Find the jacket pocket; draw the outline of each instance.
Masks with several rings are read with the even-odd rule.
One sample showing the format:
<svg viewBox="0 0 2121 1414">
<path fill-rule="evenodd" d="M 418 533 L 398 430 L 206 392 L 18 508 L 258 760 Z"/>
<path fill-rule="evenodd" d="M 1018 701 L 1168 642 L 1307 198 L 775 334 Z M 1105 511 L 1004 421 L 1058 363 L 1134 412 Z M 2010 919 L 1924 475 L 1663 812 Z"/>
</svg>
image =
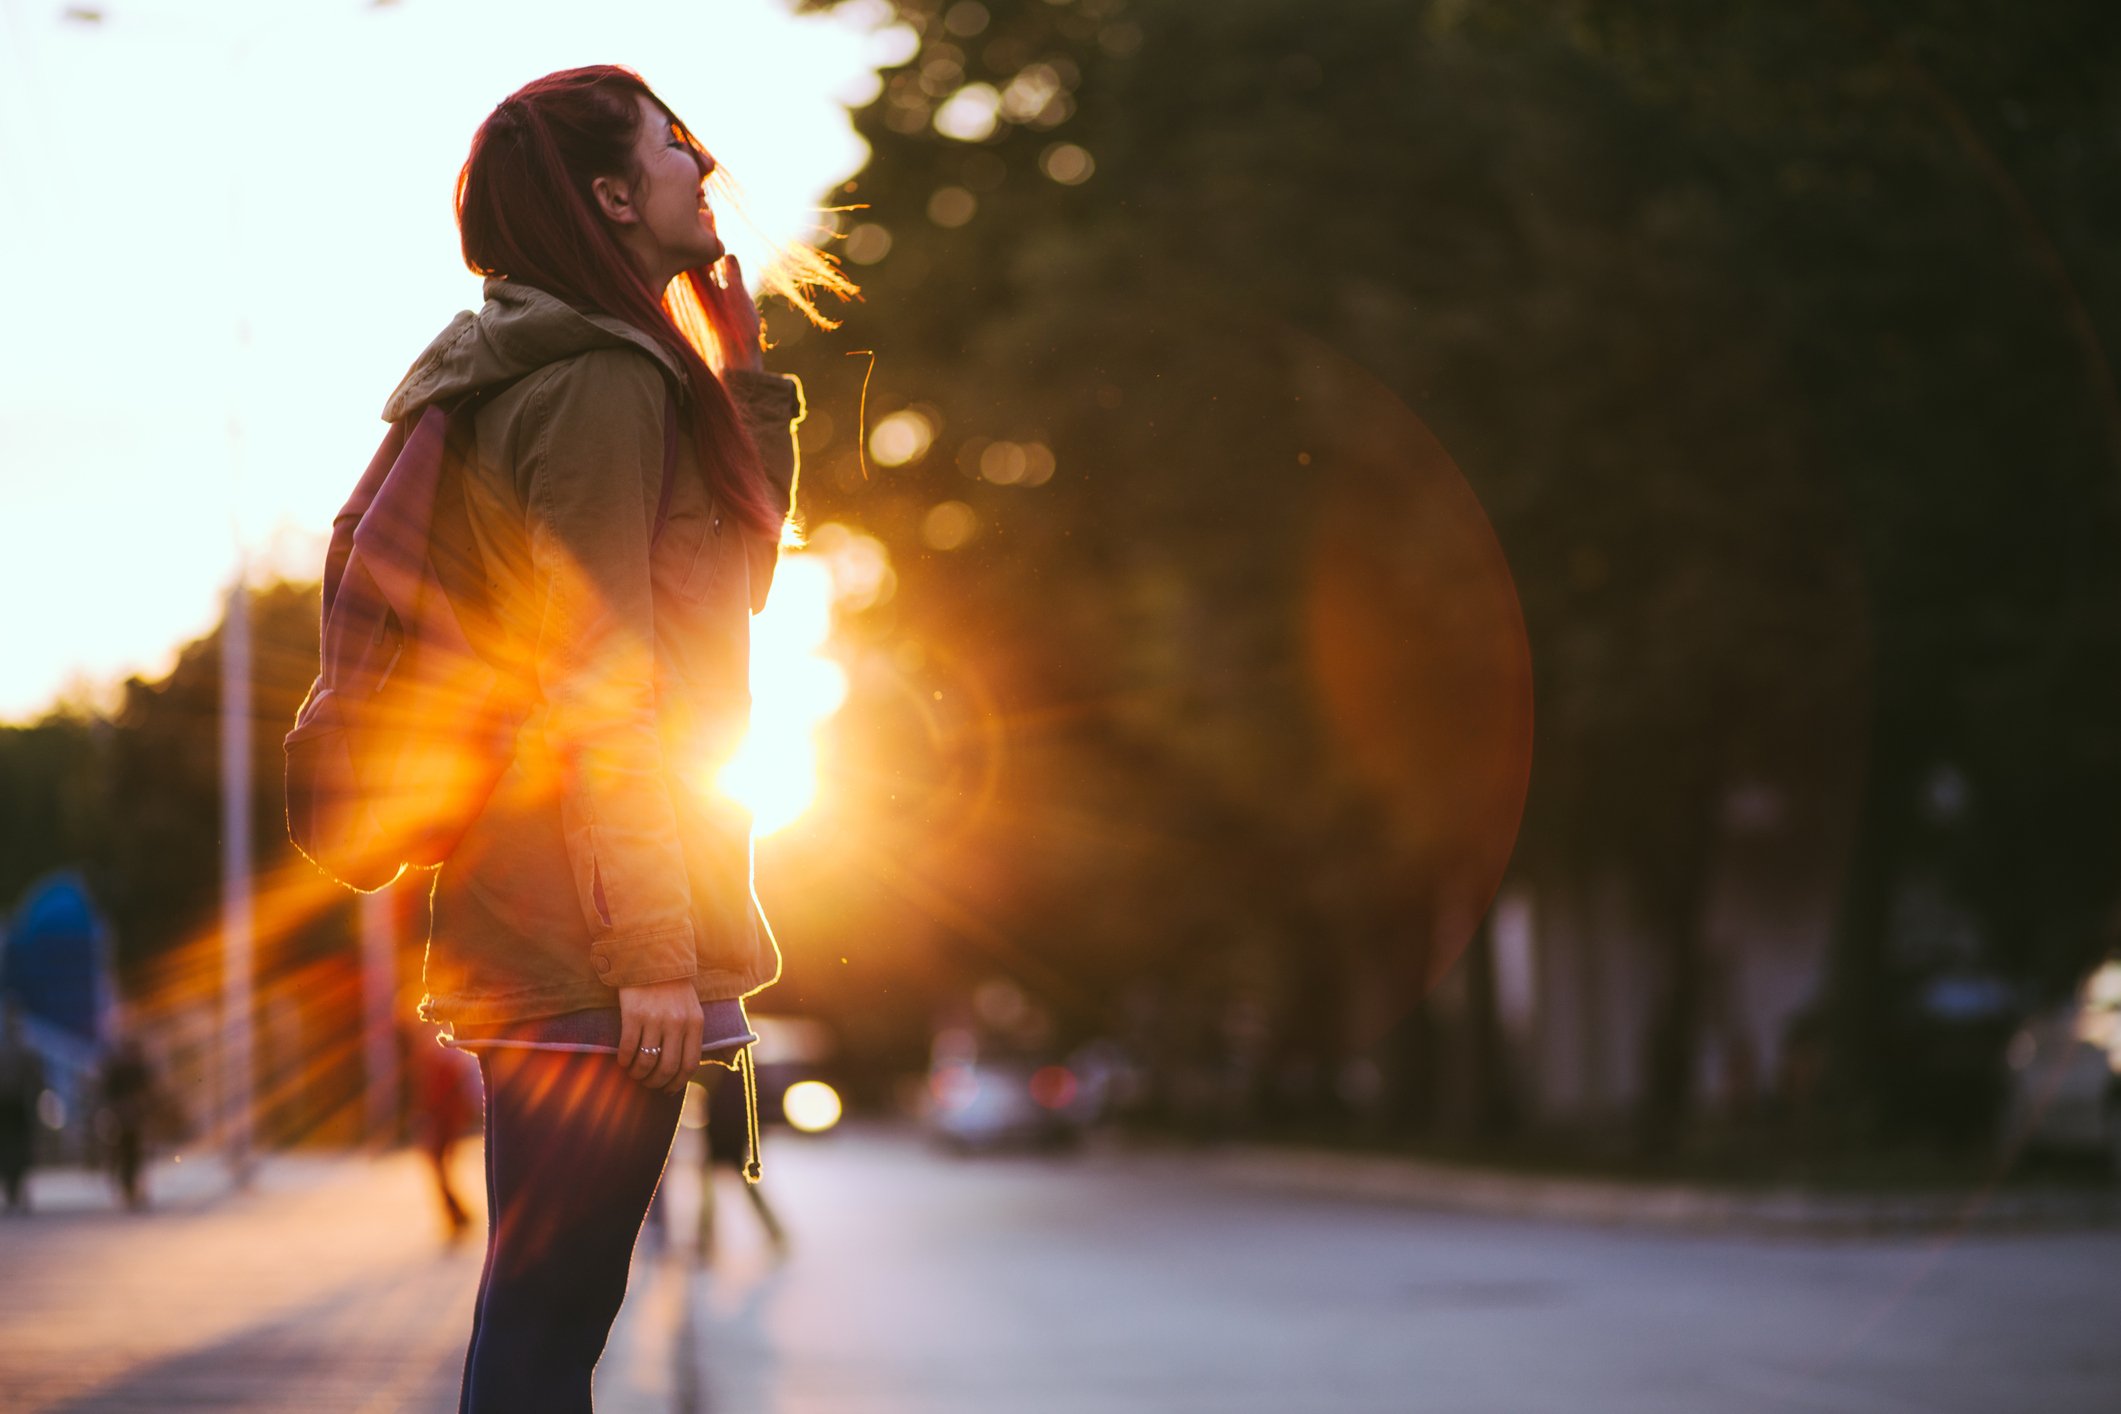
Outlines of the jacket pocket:
<svg viewBox="0 0 2121 1414">
<path fill-rule="evenodd" d="M 721 572 L 726 540 L 719 513 L 709 506 L 697 505 L 673 510 L 651 554 L 651 576 L 658 592 L 694 604 L 705 598 Z"/>
</svg>

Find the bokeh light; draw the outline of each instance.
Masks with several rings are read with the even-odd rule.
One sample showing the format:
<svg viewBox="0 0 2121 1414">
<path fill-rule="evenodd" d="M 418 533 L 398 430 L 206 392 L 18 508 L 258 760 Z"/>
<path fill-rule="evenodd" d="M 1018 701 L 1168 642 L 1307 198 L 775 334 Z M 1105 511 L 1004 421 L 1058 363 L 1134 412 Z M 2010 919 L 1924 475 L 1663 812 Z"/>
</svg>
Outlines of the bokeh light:
<svg viewBox="0 0 2121 1414">
<path fill-rule="evenodd" d="M 792 1127 L 803 1133 L 819 1133 L 836 1126 L 843 1114 L 842 1100 L 832 1086 L 821 1081 L 807 1080 L 792 1084 L 784 1094 L 782 1107 L 785 1116 Z"/>
<path fill-rule="evenodd" d="M 1095 163 L 1090 153 L 1078 144 L 1064 142 L 1054 144 L 1043 151 L 1039 160 L 1041 169 L 1048 178 L 1063 185 L 1078 185 L 1088 180 L 1095 170 Z"/>
<path fill-rule="evenodd" d="M 939 503 L 927 512 L 922 523 L 922 538 L 932 548 L 946 551 L 961 548 L 973 538 L 978 528 L 978 517 L 970 506 L 963 502 L 954 500 Z"/>
<path fill-rule="evenodd" d="M 870 433 L 869 454 L 877 463 L 889 467 L 904 465 L 921 457 L 933 442 L 936 430 L 933 422 L 918 410 L 907 408 L 890 414 L 880 419 Z"/>
<path fill-rule="evenodd" d="M 926 210 L 929 218 L 937 226 L 954 229 L 968 224 L 977 212 L 977 200 L 971 192 L 962 186 L 950 185 L 939 188 L 931 197 Z"/>
<path fill-rule="evenodd" d="M 847 236 L 842 253 L 849 262 L 859 265 L 873 265 L 888 255 L 892 245 L 892 238 L 886 226 L 873 222 L 865 222 L 855 225 Z"/>
<path fill-rule="evenodd" d="M 992 86 L 984 83 L 974 83 L 961 88 L 936 110 L 933 121 L 937 132 L 962 142 L 980 142 L 992 135 L 997 125 L 1001 107 L 1001 96 Z"/>
</svg>

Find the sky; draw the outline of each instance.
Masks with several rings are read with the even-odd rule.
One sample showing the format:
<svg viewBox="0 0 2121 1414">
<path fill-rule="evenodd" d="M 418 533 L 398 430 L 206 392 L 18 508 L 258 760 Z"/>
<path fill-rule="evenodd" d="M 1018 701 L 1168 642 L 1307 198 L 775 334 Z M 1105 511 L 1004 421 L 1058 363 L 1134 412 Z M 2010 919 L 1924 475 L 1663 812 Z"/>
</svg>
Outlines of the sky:
<svg viewBox="0 0 2121 1414">
<path fill-rule="evenodd" d="M 210 630 L 240 559 L 256 578 L 316 576 L 329 523 L 382 437 L 381 405 L 416 356 L 456 311 L 480 303 L 479 280 L 463 267 L 451 206 L 454 181 L 477 123 L 516 86 L 552 69 L 605 61 L 636 68 L 742 184 L 763 237 L 781 241 L 816 232 L 820 210 L 867 156 L 846 115 L 875 92 L 875 67 L 901 60 L 912 46 L 880 0 L 859 0 L 830 16 L 794 17 L 784 0 L 400 0 L 94 0 L 95 22 L 68 16 L 65 0 L 0 0 L 0 264 L 6 332 L 0 358 L 0 721 L 32 720 L 63 694 L 101 701 L 129 674 L 160 675 L 183 643 Z M 749 270 L 761 268 L 765 241 L 722 212 L 724 240 Z"/>
</svg>

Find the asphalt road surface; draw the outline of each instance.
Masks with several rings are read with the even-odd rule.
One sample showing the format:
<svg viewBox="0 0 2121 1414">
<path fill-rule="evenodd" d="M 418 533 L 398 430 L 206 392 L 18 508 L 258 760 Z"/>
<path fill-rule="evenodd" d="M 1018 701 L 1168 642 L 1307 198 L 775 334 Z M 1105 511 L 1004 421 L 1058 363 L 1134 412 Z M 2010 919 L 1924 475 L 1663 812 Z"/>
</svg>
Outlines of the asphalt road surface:
<svg viewBox="0 0 2121 1414">
<path fill-rule="evenodd" d="M 632 1287 L 597 1380 L 599 1410 L 740 1414 L 1315 1414 L 1822 1411 L 1850 1414 L 2107 1414 L 2121 1407 L 2121 1233 L 1774 1242 L 1465 1218 L 1212 1183 L 1177 1158 L 945 1158 L 898 1134 L 868 1132 L 801 1141 L 770 1135 L 765 1192 L 786 1222 L 792 1245 L 777 1257 L 728 1175 L 720 1180 L 716 1252 L 704 1267 L 690 1256 L 698 1191 L 689 1165 L 674 1173 L 665 1241 L 644 1240 Z M 416 1160 L 398 1157 L 273 1161 L 248 1194 L 222 1193 L 205 1173 L 161 1170 L 157 1211 L 123 1215 L 85 1180 L 52 1174 L 39 1181 L 39 1214 L 0 1221 L 0 1409 L 31 1411 L 260 1410 L 453 1411 L 478 1244 L 446 1247 Z"/>
</svg>

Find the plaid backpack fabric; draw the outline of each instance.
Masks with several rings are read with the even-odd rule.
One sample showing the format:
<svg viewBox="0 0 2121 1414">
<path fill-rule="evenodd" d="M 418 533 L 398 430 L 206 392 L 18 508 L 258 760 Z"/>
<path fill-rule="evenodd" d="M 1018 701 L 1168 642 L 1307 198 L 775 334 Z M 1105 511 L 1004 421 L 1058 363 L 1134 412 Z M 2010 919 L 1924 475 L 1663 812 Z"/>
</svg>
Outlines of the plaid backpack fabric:
<svg viewBox="0 0 2121 1414">
<path fill-rule="evenodd" d="M 514 687 L 476 651 L 437 574 L 432 534 L 447 459 L 470 431 L 471 412 L 487 388 L 447 408 L 433 403 L 395 422 L 333 525 L 322 585 L 320 669 L 285 740 L 287 829 L 298 850 L 341 883 L 363 893 L 386 887 L 408 869 L 442 864 L 477 816 L 513 759 L 518 717 Z M 668 513 L 677 446 L 674 398 L 666 397 L 662 484 L 653 535 L 659 539 Z"/>
</svg>

